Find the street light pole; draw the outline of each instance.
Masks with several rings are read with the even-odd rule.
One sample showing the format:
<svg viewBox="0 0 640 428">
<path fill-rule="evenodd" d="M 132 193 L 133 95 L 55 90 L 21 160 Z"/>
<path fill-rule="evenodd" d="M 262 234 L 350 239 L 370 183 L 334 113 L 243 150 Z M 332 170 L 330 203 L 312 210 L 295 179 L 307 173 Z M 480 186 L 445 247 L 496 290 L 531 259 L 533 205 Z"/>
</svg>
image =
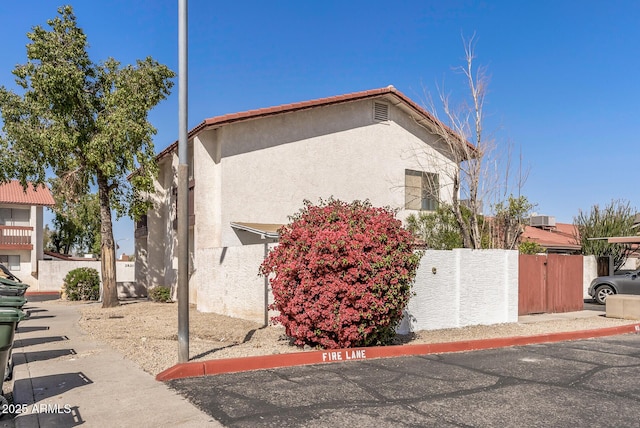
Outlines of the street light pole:
<svg viewBox="0 0 640 428">
<path fill-rule="evenodd" d="M 187 51 L 188 43 L 188 20 L 187 16 L 188 0 L 179 0 L 179 33 L 178 37 L 179 67 L 178 71 L 179 83 L 179 132 L 178 153 L 179 157 L 178 172 L 178 200 L 177 204 L 178 226 L 177 234 L 178 242 L 178 289 L 177 293 L 178 301 L 178 359 L 180 363 L 187 362 L 189 358 L 189 245 L 188 240 L 189 236 L 188 229 L 189 225 L 188 204 L 188 152 L 187 148 L 188 140 L 187 106 L 188 96 L 187 84 L 188 80 L 187 75 L 188 71 L 187 62 L 188 55 Z"/>
</svg>

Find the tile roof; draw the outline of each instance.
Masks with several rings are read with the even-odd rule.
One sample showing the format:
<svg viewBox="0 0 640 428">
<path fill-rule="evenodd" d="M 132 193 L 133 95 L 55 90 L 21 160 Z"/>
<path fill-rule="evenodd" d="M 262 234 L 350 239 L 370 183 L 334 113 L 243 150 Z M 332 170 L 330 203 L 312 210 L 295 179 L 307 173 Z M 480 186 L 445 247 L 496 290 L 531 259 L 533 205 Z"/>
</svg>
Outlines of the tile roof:
<svg viewBox="0 0 640 428">
<path fill-rule="evenodd" d="M 537 243 L 544 247 L 552 249 L 580 250 L 581 246 L 575 242 L 574 234 L 575 232 L 575 226 L 572 224 L 556 223 L 555 227 L 549 228 L 541 228 L 529 226 L 525 226 L 525 229 L 522 235 L 522 241 L 529 241 Z"/>
<path fill-rule="evenodd" d="M 42 206 L 53 206 L 55 202 L 51 193 L 47 186 L 41 185 L 36 190 L 30 182 L 25 191 L 19 181 L 14 180 L 0 185 L 0 203 L 9 204 L 31 205 Z"/>
<path fill-rule="evenodd" d="M 324 106 L 387 96 L 393 97 L 399 104 L 403 104 L 417 117 L 419 122 L 427 122 L 427 124 L 442 126 L 458 138 L 454 131 L 444 125 L 430 113 L 390 84 L 388 87 L 357 92 L 341 95 L 265 108 L 258 109 L 208 118 L 187 133 L 190 139 L 199 132 L 208 129 L 214 129 L 227 124 L 266 117 Z M 178 144 L 177 140 L 158 154 L 157 159 L 161 159 L 177 149 Z M 460 139 L 461 143 L 463 141 L 473 149 L 472 145 L 468 142 Z"/>
</svg>

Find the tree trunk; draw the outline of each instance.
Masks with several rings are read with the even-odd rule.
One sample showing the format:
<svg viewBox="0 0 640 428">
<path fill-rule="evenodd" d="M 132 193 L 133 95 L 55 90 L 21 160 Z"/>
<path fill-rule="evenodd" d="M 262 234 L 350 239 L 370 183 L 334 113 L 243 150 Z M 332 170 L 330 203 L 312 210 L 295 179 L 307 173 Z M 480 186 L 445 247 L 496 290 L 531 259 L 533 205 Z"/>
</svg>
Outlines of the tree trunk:
<svg viewBox="0 0 640 428">
<path fill-rule="evenodd" d="M 452 210 L 460 231 L 462 236 L 463 242 L 463 248 L 471 248 L 471 242 L 469 230 L 468 226 L 463 217 L 459 199 L 458 198 L 458 194 L 460 190 L 460 170 L 458 169 L 456 173 L 453 177 L 452 202 Z"/>
<path fill-rule="evenodd" d="M 114 307 L 119 305 L 116 282 L 115 271 L 115 250 L 109 196 L 110 190 L 106 180 L 99 172 L 97 178 L 100 208 L 101 224 L 101 262 L 103 290 L 102 301 L 102 308 Z"/>
<path fill-rule="evenodd" d="M 476 249 L 481 249 L 482 247 L 481 236 L 478 221 L 479 208 L 478 205 L 478 179 L 474 179 L 470 184 L 470 204 L 472 213 L 469 220 L 469 232 L 471 247 L 469 248 Z"/>
</svg>

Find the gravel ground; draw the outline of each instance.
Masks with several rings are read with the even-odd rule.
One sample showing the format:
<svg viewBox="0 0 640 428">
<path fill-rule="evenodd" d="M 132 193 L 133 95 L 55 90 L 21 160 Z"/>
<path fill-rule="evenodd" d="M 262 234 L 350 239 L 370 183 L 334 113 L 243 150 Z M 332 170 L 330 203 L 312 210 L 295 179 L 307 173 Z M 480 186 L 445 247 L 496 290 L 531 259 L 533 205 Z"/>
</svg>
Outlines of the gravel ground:
<svg viewBox="0 0 640 428">
<path fill-rule="evenodd" d="M 135 362 L 148 373 L 155 375 L 177 363 L 177 303 L 155 303 L 147 301 L 124 302 L 117 308 L 103 309 L 96 303 L 69 302 L 57 300 L 49 303 L 54 304 L 77 305 L 81 315 L 79 322 L 81 328 L 93 338 L 107 343 Z M 261 324 L 211 313 L 201 313 L 191 307 L 190 314 L 190 361 L 196 361 L 225 358 L 299 352 L 303 349 L 291 345 L 281 326 L 271 326 L 263 328 Z M 489 338 L 536 335 L 546 333 L 594 329 L 633 323 L 638 321 L 610 319 L 595 315 L 586 317 L 530 323 L 514 323 L 416 332 L 409 336 L 398 336 L 397 343 L 424 344 Z"/>
</svg>

